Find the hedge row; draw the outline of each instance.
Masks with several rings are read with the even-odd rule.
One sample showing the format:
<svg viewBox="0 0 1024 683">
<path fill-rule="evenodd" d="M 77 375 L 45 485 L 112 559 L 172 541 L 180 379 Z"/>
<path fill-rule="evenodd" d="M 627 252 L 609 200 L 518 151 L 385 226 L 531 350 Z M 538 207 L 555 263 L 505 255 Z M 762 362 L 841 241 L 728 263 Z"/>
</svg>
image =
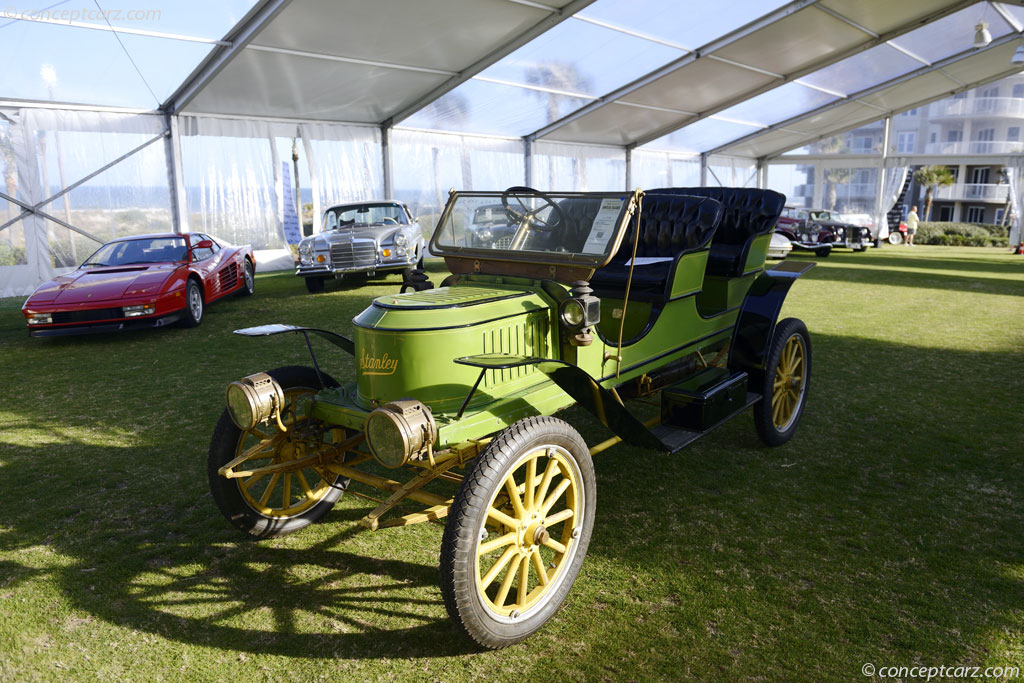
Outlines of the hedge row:
<svg viewBox="0 0 1024 683">
<path fill-rule="evenodd" d="M 955 246 L 1008 246 L 1009 226 L 1004 226 L 973 223 L 938 222 L 920 222 L 914 242 L 920 244 Z"/>
</svg>

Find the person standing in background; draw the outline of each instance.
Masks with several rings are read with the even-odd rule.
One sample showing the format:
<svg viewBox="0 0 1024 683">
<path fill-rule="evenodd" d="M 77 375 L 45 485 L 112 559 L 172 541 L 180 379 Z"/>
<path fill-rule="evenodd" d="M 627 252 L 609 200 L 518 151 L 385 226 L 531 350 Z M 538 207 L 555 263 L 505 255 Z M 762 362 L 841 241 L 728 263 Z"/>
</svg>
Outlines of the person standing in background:
<svg viewBox="0 0 1024 683">
<path fill-rule="evenodd" d="M 907 228 L 906 243 L 909 247 L 914 245 L 913 241 L 916 233 L 919 221 L 919 217 L 917 213 L 917 206 L 912 206 L 910 211 L 907 216 L 906 221 Z"/>
</svg>

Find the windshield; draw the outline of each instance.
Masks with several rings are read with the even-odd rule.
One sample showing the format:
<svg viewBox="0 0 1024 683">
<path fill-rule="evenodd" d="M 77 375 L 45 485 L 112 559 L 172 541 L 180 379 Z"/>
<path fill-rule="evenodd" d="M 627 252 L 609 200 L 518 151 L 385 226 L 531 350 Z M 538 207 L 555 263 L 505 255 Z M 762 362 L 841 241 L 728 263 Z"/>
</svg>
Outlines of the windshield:
<svg viewBox="0 0 1024 683">
<path fill-rule="evenodd" d="M 150 263 L 182 261 L 186 259 L 188 252 L 184 237 L 160 237 L 158 238 L 143 238 L 110 242 L 101 247 L 83 263 L 83 267 L 90 266 L 113 266 Z"/>
<path fill-rule="evenodd" d="M 811 212 L 811 218 L 814 220 L 825 221 L 829 221 L 834 220 L 832 212 L 822 210 L 824 211 Z"/>
<path fill-rule="evenodd" d="M 451 194 L 432 240 L 431 249 L 444 255 L 473 256 L 496 260 L 511 260 L 550 264 L 576 264 L 598 267 L 607 261 L 620 241 L 626 219 L 632 213 L 633 193 L 544 193 L 528 188 L 517 187 L 501 192 L 456 192 Z"/>
<path fill-rule="evenodd" d="M 408 225 L 408 217 L 405 210 L 401 205 L 392 203 L 384 204 L 364 204 L 333 207 L 325 213 L 323 224 L 324 230 L 328 231 L 342 229 L 354 226 L 381 225 Z"/>
</svg>

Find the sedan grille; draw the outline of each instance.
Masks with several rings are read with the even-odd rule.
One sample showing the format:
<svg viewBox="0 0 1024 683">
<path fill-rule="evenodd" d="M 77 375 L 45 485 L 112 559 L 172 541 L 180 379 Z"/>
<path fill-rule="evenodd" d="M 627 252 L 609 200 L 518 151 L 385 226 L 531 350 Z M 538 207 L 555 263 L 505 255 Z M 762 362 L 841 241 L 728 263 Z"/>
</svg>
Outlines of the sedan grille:
<svg viewBox="0 0 1024 683">
<path fill-rule="evenodd" d="M 338 268 L 364 267 L 369 268 L 376 266 L 376 248 L 374 240 L 357 239 L 353 240 L 346 240 L 333 243 L 330 248 L 330 254 L 333 267 Z"/>
<path fill-rule="evenodd" d="M 506 237 L 502 237 L 495 240 L 494 241 L 491 246 L 494 249 L 501 249 L 506 250 L 510 248 L 512 241 L 512 236 L 508 236 Z"/>
</svg>

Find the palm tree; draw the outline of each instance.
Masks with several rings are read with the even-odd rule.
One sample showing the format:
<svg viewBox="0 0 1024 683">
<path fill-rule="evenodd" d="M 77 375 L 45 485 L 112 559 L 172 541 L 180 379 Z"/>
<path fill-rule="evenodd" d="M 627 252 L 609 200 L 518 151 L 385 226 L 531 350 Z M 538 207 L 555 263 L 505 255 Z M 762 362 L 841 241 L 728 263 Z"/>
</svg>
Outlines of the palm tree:
<svg viewBox="0 0 1024 683">
<path fill-rule="evenodd" d="M 930 213 L 932 206 L 933 196 L 933 192 L 936 187 L 944 187 L 953 185 L 955 182 L 955 177 L 952 171 L 948 167 L 939 165 L 933 166 L 925 166 L 918 169 L 914 172 L 913 178 L 920 185 L 926 188 L 924 203 L 924 221 L 930 220 Z"/>
</svg>

